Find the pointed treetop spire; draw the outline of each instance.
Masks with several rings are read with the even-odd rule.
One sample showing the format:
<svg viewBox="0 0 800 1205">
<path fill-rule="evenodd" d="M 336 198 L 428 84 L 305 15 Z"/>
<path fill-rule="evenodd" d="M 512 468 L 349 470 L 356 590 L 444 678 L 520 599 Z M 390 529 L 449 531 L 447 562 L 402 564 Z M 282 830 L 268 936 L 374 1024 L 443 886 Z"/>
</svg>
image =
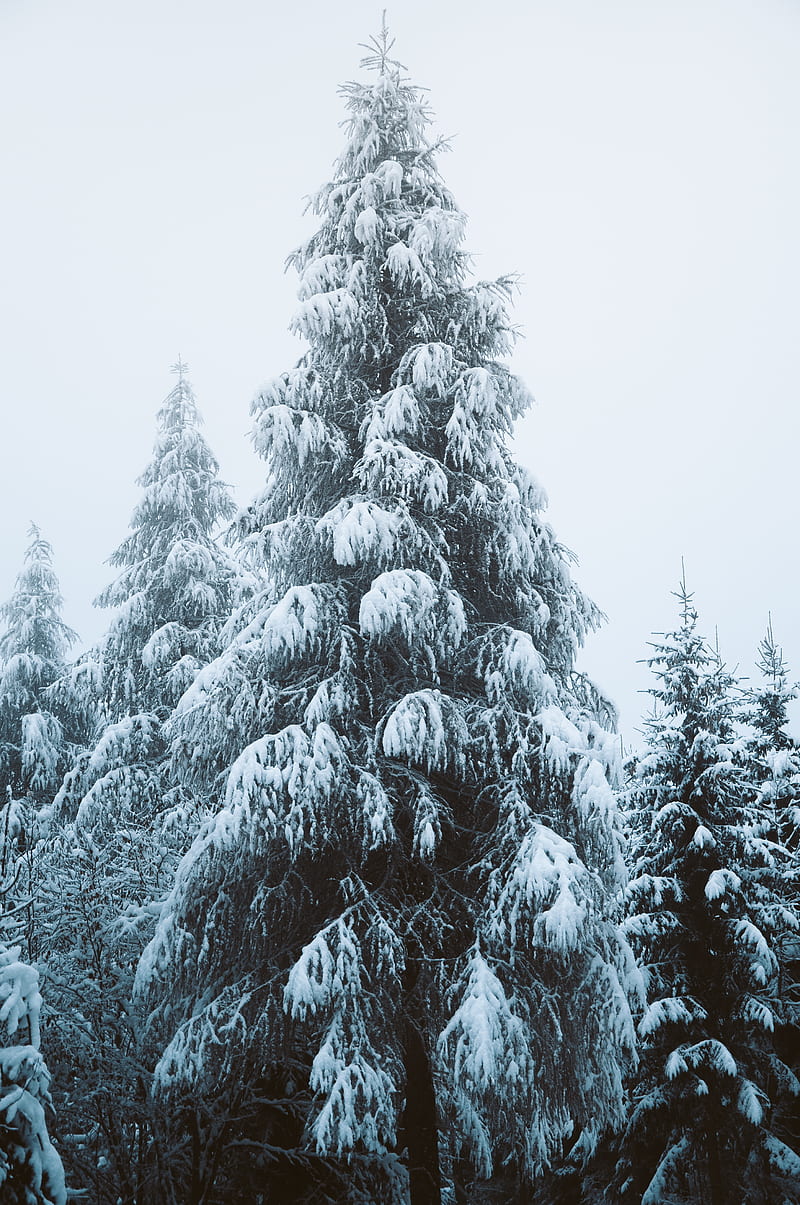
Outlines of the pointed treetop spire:
<svg viewBox="0 0 800 1205">
<path fill-rule="evenodd" d="M 697 612 L 694 606 L 694 593 L 688 590 L 686 580 L 685 559 L 681 555 L 681 576 L 678 590 L 673 592 L 673 596 L 678 600 L 680 607 L 681 620 L 684 629 L 693 629 L 697 621 Z"/>
<path fill-rule="evenodd" d="M 188 372 L 189 364 L 183 361 L 181 356 L 179 355 L 178 359 L 170 368 L 171 373 L 178 375 L 179 383 L 183 383 L 185 374 Z"/>
<path fill-rule="evenodd" d="M 781 686 L 785 686 L 788 673 L 782 647 L 776 642 L 773 631 L 771 612 L 768 612 L 768 621 L 765 635 L 759 645 L 758 654 L 758 666 L 764 676 L 771 680 L 772 690 L 778 690 Z"/>
<path fill-rule="evenodd" d="M 387 68 L 407 70 L 405 65 L 396 60 L 388 57 L 395 44 L 395 39 L 389 35 L 386 17 L 386 9 L 382 13 L 382 23 L 380 33 L 370 39 L 368 43 L 360 43 L 363 49 L 367 50 L 368 54 L 361 62 L 361 66 L 367 69 L 376 71 L 381 75 L 387 74 Z"/>
</svg>

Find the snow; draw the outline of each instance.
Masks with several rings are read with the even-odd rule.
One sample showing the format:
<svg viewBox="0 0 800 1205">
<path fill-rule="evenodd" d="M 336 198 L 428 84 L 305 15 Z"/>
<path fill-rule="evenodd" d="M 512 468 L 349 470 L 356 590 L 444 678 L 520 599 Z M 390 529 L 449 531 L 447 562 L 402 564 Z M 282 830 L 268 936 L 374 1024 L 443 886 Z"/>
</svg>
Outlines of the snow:
<svg viewBox="0 0 800 1205">
<path fill-rule="evenodd" d="M 488 930 L 501 945 L 510 947 L 512 953 L 522 945 L 532 925 L 533 945 L 560 950 L 563 954 L 575 948 L 581 939 L 588 914 L 586 905 L 590 890 L 587 871 L 571 843 L 543 823 L 533 823 L 521 842 L 510 866 L 492 875 L 489 891 L 490 910 L 487 920 Z"/>
<path fill-rule="evenodd" d="M 255 396 L 251 405 L 252 411 L 258 421 L 262 412 L 277 406 L 285 406 L 292 410 L 319 412 L 323 408 L 324 392 L 322 379 L 314 370 L 303 367 L 296 367 L 267 382 L 261 388 Z M 326 291 L 324 287 L 314 288 L 312 292 Z M 336 264 L 340 262 L 339 257 L 335 256 Z M 308 266 L 309 270 L 313 270 L 313 264 Z"/>
<path fill-rule="evenodd" d="M 438 1040 L 439 1053 L 450 1063 L 452 1076 L 456 1082 L 466 1081 L 483 1094 L 492 1090 L 500 1077 L 513 1080 L 529 1074 L 530 1056 L 527 1030 L 521 1019 L 514 1015 L 501 982 L 476 945 L 471 953 L 462 982 L 459 1005 L 443 1029 Z"/>
<path fill-rule="evenodd" d="M 379 164 L 375 171 L 375 176 L 382 185 L 383 189 L 383 195 L 385 199 L 395 199 L 400 197 L 402 189 L 403 173 L 403 167 L 397 160 L 388 159 Z"/>
<path fill-rule="evenodd" d="M 689 1136 L 684 1136 L 673 1145 L 669 1146 L 661 1160 L 641 1199 L 641 1205 L 665 1205 L 671 1199 L 670 1188 L 670 1181 L 680 1167 L 689 1157 L 691 1145 Z"/>
<path fill-rule="evenodd" d="M 410 646 L 425 647 L 441 628 L 449 649 L 457 649 L 461 643 L 467 626 L 463 603 L 459 595 L 438 585 L 425 573 L 418 570 L 399 569 L 385 572 L 374 579 L 369 590 L 362 598 L 359 610 L 359 625 L 362 635 L 379 640 L 391 639 L 400 636 Z"/>
<path fill-rule="evenodd" d="M 381 1067 L 379 1058 L 370 1058 L 361 1011 L 364 972 L 360 942 L 349 918 L 341 915 L 305 946 L 290 973 L 284 992 L 284 1009 L 296 1020 L 304 1020 L 308 1014 L 327 1013 L 329 1018 L 322 1042 L 314 1057 L 309 1077 L 309 1086 L 323 1099 L 319 1113 L 312 1128 L 319 1153 L 334 1152 L 339 1156 L 359 1145 L 371 1151 L 385 1151 L 392 1129 L 389 1116 L 395 1086 L 389 1074 Z"/>
<path fill-rule="evenodd" d="M 703 892 L 707 899 L 711 901 L 721 898 L 727 894 L 735 894 L 741 887 L 742 883 L 740 877 L 733 871 L 726 869 L 717 869 L 710 874 Z"/>
<path fill-rule="evenodd" d="M 401 362 L 399 372 L 402 379 L 410 375 L 415 389 L 422 391 L 432 391 L 439 397 L 444 397 L 449 387 L 454 368 L 454 360 L 453 349 L 447 344 L 439 342 L 431 342 L 417 346 L 406 353 Z"/>
<path fill-rule="evenodd" d="M 270 455 L 280 460 L 289 458 L 301 468 L 310 461 L 326 455 L 334 464 L 342 459 L 346 450 L 345 441 L 340 431 L 318 414 L 281 403 L 266 408 L 257 416 L 253 438 L 262 455 Z"/>
<path fill-rule="evenodd" d="M 443 769 L 458 756 L 458 748 L 453 746 L 453 731 L 448 732 L 445 725 L 445 697 L 437 690 L 423 690 L 405 695 L 391 710 L 384 726 L 382 737 L 382 747 L 385 755 L 425 766 L 428 770 Z"/>
<path fill-rule="evenodd" d="M 739 1112 L 753 1125 L 757 1126 L 761 1124 L 764 1114 L 762 1102 L 768 1103 L 764 1095 L 750 1079 L 742 1078 L 737 1099 L 737 1107 Z"/>
<path fill-rule="evenodd" d="M 795 1183 L 800 1183 L 800 1156 L 793 1151 L 785 1144 L 773 1135 L 768 1134 L 764 1136 L 764 1148 L 771 1166 L 777 1171 Z"/>
<path fill-rule="evenodd" d="M 433 290 L 433 284 L 417 253 L 402 242 L 396 242 L 388 249 L 386 264 L 390 274 L 398 285 L 403 286 L 407 284 L 419 289 L 420 295 L 424 297 L 429 296 Z"/>
<path fill-rule="evenodd" d="M 431 860 L 435 855 L 442 833 L 440 814 L 440 804 L 427 784 L 419 781 L 414 820 L 414 850 L 417 856 L 426 861 Z"/>
<path fill-rule="evenodd" d="M 329 616 L 331 605 L 331 588 L 319 585 L 312 584 L 290 588 L 271 610 L 263 625 L 262 632 L 263 647 L 269 659 L 275 662 L 285 662 L 307 654 L 316 646 Z"/>
<path fill-rule="evenodd" d="M 706 1068 L 733 1078 L 737 1075 L 737 1064 L 727 1047 L 718 1039 L 705 1039 L 694 1044 L 684 1044 L 672 1051 L 665 1063 L 665 1073 L 670 1080 L 690 1070 Z"/>
<path fill-rule="evenodd" d="M 743 1001 L 740 1010 L 741 1016 L 747 1020 L 753 1022 L 766 1031 L 773 1032 L 775 1027 L 775 1018 L 771 1009 L 763 1000 L 750 996 Z"/>
<path fill-rule="evenodd" d="M 585 755 L 579 762 L 575 770 L 572 798 L 577 812 L 585 824 L 589 825 L 596 831 L 608 836 L 606 860 L 600 871 L 612 889 L 622 887 L 627 881 L 627 868 L 624 856 L 624 843 L 620 833 L 620 822 L 616 795 L 609 780 L 609 774 L 616 770 L 616 763 L 609 769 L 607 756 L 598 757 Z"/>
<path fill-rule="evenodd" d="M 321 338 L 331 338 L 335 337 L 345 340 L 349 339 L 359 318 L 358 301 L 348 289 L 339 288 L 327 292 L 315 294 L 302 301 L 299 309 L 290 325 L 290 329 L 311 342 Z"/>
<path fill-rule="evenodd" d="M 385 496 L 401 498 L 405 501 L 417 501 L 428 514 L 438 511 L 448 500 L 448 476 L 436 460 L 410 448 L 398 441 L 373 438 L 367 442 L 363 457 L 354 470 L 354 475 L 362 488 L 374 490 Z"/>
<path fill-rule="evenodd" d="M 502 643 L 502 650 L 499 662 L 493 654 L 494 641 L 491 637 L 487 643 L 486 664 L 484 683 L 487 696 L 490 702 L 497 702 L 504 697 L 509 683 L 519 691 L 528 706 L 548 704 L 555 700 L 557 693 L 554 682 L 546 670 L 544 661 L 527 632 L 504 626 L 497 633 Z"/>
<path fill-rule="evenodd" d="M 15 1034 L 21 1022 L 27 1022 L 30 1045 L 38 1049 L 40 1037 L 39 1020 L 42 1002 L 38 984 L 38 973 L 34 968 L 20 961 L 20 946 L 0 947 L 0 1020 L 9 1035 Z"/>
<path fill-rule="evenodd" d="M 346 258 L 339 253 L 318 255 L 308 263 L 302 273 L 298 290 L 298 299 L 306 300 L 316 295 L 331 293 L 342 286 L 346 269 Z"/>
<path fill-rule="evenodd" d="M 340 1036 L 343 1026 L 338 1015 L 332 1023 L 326 1040 L 313 1061 L 309 1081 L 311 1088 L 327 1097 L 312 1128 L 318 1152 L 342 1155 L 358 1146 L 375 1153 L 384 1154 L 394 1138 L 391 1120 L 391 1103 L 397 1088 L 392 1079 L 378 1064 L 372 1064 L 359 1049 L 348 1058 L 341 1051 L 345 1043 Z"/>
<path fill-rule="evenodd" d="M 716 840 L 710 831 L 703 824 L 698 824 L 695 830 L 691 843 L 700 849 L 710 849 L 716 847 Z"/>
<path fill-rule="evenodd" d="M 364 825 L 365 847 L 370 851 L 390 844 L 396 836 L 392 818 L 392 803 L 379 779 L 369 772 L 361 770 L 359 776 L 356 791 L 356 798 L 361 807 Z"/>
<path fill-rule="evenodd" d="M 299 958 L 293 966 L 284 990 L 284 1007 L 293 1018 L 305 1019 L 307 1013 L 315 1014 L 328 1005 L 336 989 L 341 987 L 336 981 L 337 966 L 329 944 L 335 936 L 340 936 L 344 922 L 340 919 L 316 935 L 313 940 L 304 947 Z"/>
<path fill-rule="evenodd" d="M 26 775 L 29 790 L 36 792 L 46 791 L 57 783 L 60 757 L 62 749 L 62 733 L 61 726 L 56 718 L 48 713 L 37 712 L 21 717 L 21 752 L 22 768 Z"/>
<path fill-rule="evenodd" d="M 361 500 L 352 501 L 344 499 L 318 521 L 317 530 L 332 535 L 334 560 L 342 566 L 355 565 L 367 560 L 388 561 L 394 554 L 398 536 L 403 526 L 403 516 L 398 510 L 390 511 L 371 501 Z"/>
<path fill-rule="evenodd" d="M 377 242 L 382 232 L 382 225 L 373 206 L 369 205 L 362 210 L 356 219 L 354 226 L 354 233 L 359 242 L 366 246 L 372 245 Z"/>
<path fill-rule="evenodd" d="M 536 717 L 541 727 L 545 759 L 552 773 L 560 775 L 567 773 L 573 754 L 585 752 L 585 743 L 578 728 L 567 718 L 559 707 L 553 704 L 542 709 Z"/>
<path fill-rule="evenodd" d="M 407 385 L 401 385 L 386 394 L 383 399 L 383 428 L 387 436 L 400 435 L 412 435 L 416 433 L 420 422 L 420 406 L 414 391 Z"/>
<path fill-rule="evenodd" d="M 441 264 L 450 265 L 463 239 L 465 222 L 464 215 L 455 210 L 444 209 L 439 206 L 431 206 L 414 222 L 409 237 L 409 246 L 418 255 L 425 265 L 441 269 Z"/>
<path fill-rule="evenodd" d="M 756 982 L 763 985 L 777 971 L 777 962 L 764 935 L 758 927 L 745 917 L 735 923 L 736 941 L 752 950 L 754 958 L 751 964 L 751 972 Z"/>
<path fill-rule="evenodd" d="M 12 1164 L 17 1161 L 29 1168 L 31 1199 L 46 1201 L 51 1205 L 66 1205 L 65 1177 L 61 1161 L 49 1138 L 43 1104 L 51 1102 L 48 1089 L 50 1077 L 39 1049 L 39 1018 L 42 1002 L 38 987 L 38 971 L 19 960 L 20 947 L 0 947 L 0 1020 L 10 1038 L 24 1025 L 28 1042 L 22 1045 L 0 1046 L 0 1126 L 6 1133 L 5 1150 L 12 1154 Z"/>
<path fill-rule="evenodd" d="M 291 725 L 277 733 L 267 735 L 248 745 L 232 765 L 227 782 L 224 808 L 216 815 L 211 840 L 221 849 L 232 848 L 240 838 L 241 831 L 256 817 L 258 827 L 271 837 L 282 835 L 294 857 L 300 851 L 304 843 L 314 839 L 318 815 L 325 800 L 329 799 L 342 772 L 346 759 L 342 744 L 333 729 L 326 723 L 320 723 L 309 737 L 299 725 Z"/>
<path fill-rule="evenodd" d="M 686 997 L 665 997 L 650 1004 L 638 1026 L 639 1035 L 643 1038 L 649 1037 L 666 1024 L 690 1024 L 696 1020 L 706 1020 L 707 1012 L 697 1001 Z"/>
<path fill-rule="evenodd" d="M 136 763 L 151 752 L 160 735 L 161 725 L 157 716 L 145 713 L 126 717 L 115 723 L 109 724 L 103 731 L 92 752 L 86 771 L 88 777 L 99 777 L 112 767 Z"/>
</svg>

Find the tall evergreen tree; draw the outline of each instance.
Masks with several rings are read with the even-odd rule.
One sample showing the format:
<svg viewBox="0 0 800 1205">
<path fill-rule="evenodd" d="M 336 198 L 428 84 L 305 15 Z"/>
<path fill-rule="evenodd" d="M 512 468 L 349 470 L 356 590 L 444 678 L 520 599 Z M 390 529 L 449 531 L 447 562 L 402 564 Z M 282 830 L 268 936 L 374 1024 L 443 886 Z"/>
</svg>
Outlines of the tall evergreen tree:
<svg viewBox="0 0 800 1205">
<path fill-rule="evenodd" d="M 640 1023 L 641 1061 L 633 1092 L 633 1106 L 611 1199 L 648 1205 L 668 1201 L 680 1205 L 764 1205 L 800 1201 L 800 1157 L 784 1142 L 774 1109 L 779 1097 L 800 1087 L 775 1048 L 775 1027 L 785 1014 L 780 992 L 780 950 L 782 934 L 799 926 L 791 891 L 792 859 L 777 837 L 771 815 L 734 722 L 738 707 L 733 681 L 697 631 L 697 615 L 684 584 L 679 591 L 681 626 L 657 644 L 650 662 L 658 682 L 651 692 L 658 706 L 647 726 L 647 750 L 638 764 L 628 797 L 634 865 L 630 886 L 627 931 L 646 969 L 649 1005 Z"/>
<path fill-rule="evenodd" d="M 85 686 L 99 695 L 102 722 L 91 746 L 69 771 L 54 802 L 48 834 L 40 847 L 43 886 L 42 945 L 52 987 L 47 1004 L 59 1036 L 53 1051 L 59 1117 L 66 1133 L 93 1136 L 68 1145 L 71 1177 L 98 1202 L 142 1201 L 147 1177 L 153 1175 L 153 1115 L 147 1096 L 148 1072 L 140 1057 L 137 1019 L 130 1006 L 134 967 L 153 930 L 160 903 L 171 888 L 176 866 L 199 827 L 204 802 L 170 775 L 163 725 L 179 695 L 216 653 L 218 637 L 246 576 L 216 541 L 216 529 L 235 512 L 228 488 L 217 479 L 218 466 L 200 430 L 201 420 L 183 363 L 176 364 L 177 382 L 160 408 L 153 458 L 139 479 L 144 491 L 131 520 L 132 533 L 110 559 L 122 573 L 97 601 L 118 608 L 107 635 L 93 655 L 98 672 Z"/>
<path fill-rule="evenodd" d="M 216 812 L 180 868 L 174 893 L 139 969 L 140 990 L 166 1043 L 156 1075 L 165 1100 L 210 1099 L 250 1089 L 249 1113 L 229 1136 L 230 1172 L 277 1199 L 440 1202 L 444 1181 L 463 1195 L 470 1182 L 496 1178 L 508 1199 L 568 1140 L 591 1146 L 598 1128 L 621 1117 L 621 1077 L 634 1041 L 624 986 L 632 962 L 608 911 L 624 873 L 613 793 L 616 741 L 600 722 L 601 701 L 573 669 L 576 651 L 599 614 L 571 580 L 566 555 L 542 517 L 543 492 L 507 453 L 506 438 L 529 396 L 501 359 L 511 347 L 507 280 L 468 284 L 462 218 L 439 175 L 426 106 L 392 59 L 384 31 L 366 62 L 373 80 L 345 86 L 349 138 L 333 179 L 314 200 L 320 230 L 292 258 L 300 276 L 300 308 L 293 327 L 310 345 L 299 365 L 273 382 L 254 401 L 256 447 L 267 463 L 267 486 L 239 522 L 250 557 L 265 567 L 273 591 L 231 628 L 227 648 L 182 698 L 172 723 L 176 767 L 221 783 Z"/>
<path fill-rule="evenodd" d="M 775 642 L 770 619 L 765 636 L 759 647 L 758 667 L 762 678 L 762 685 L 749 689 L 746 698 L 746 718 L 754 732 L 748 748 L 756 760 L 756 776 L 763 804 L 772 811 L 776 833 L 785 844 L 796 851 L 800 845 L 800 750 L 788 730 L 790 705 L 797 697 L 797 685 L 789 683 L 782 650 Z"/>
<path fill-rule="evenodd" d="M 12 597 L 0 607 L 0 618 L 6 627 L 0 638 L 0 801 L 28 794 L 38 801 L 55 789 L 66 767 L 69 733 L 64 731 L 65 715 L 48 699 L 48 690 L 64 674 L 68 650 L 77 637 L 62 619 L 63 601 L 54 568 L 51 544 L 43 539 L 37 526 L 32 524 L 29 531 L 30 543 L 26 551 L 24 566 L 17 579 Z"/>
<path fill-rule="evenodd" d="M 795 860 L 795 873 L 787 880 L 785 890 L 800 913 L 800 867 L 797 862 L 800 845 L 800 749 L 789 731 L 789 708 L 797 696 L 797 685 L 790 683 L 782 651 L 775 641 L 770 620 L 764 637 L 759 646 L 758 666 L 762 683 L 750 688 L 745 695 L 744 717 L 752 732 L 747 747 L 753 768 L 758 798 L 772 837 L 792 852 Z M 775 1034 L 776 1049 L 800 1079 L 800 931 L 786 929 L 778 949 L 778 991 L 784 1007 Z M 797 1100 L 790 1097 L 777 1103 L 775 1128 L 794 1149 L 800 1151 L 800 1120 Z"/>
<path fill-rule="evenodd" d="M 146 712 L 165 717 L 201 667 L 215 653 L 217 632 L 232 608 L 235 572 L 230 559 L 219 547 L 214 537 L 220 523 L 231 518 L 235 510 L 228 487 L 218 479 L 218 464 L 200 430 L 202 421 L 183 362 L 179 360 L 172 370 L 179 379 L 158 412 L 158 432 L 151 461 L 137 481 L 144 492 L 131 517 L 131 533 L 109 559 L 122 572 L 97 600 L 97 606 L 118 608 L 102 646 L 103 694 L 110 721 Z"/>
</svg>

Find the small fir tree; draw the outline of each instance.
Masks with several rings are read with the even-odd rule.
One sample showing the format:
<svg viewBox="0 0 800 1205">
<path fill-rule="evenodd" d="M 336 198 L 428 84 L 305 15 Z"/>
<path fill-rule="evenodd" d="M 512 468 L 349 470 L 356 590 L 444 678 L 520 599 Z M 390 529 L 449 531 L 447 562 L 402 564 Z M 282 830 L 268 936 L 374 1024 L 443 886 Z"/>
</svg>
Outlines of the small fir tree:
<svg viewBox="0 0 800 1205">
<path fill-rule="evenodd" d="M 178 381 L 158 412 L 158 431 L 152 460 L 139 479 L 144 494 L 133 512 L 132 533 L 110 559 L 123 570 L 98 603 L 118 608 L 107 635 L 92 656 L 98 672 L 84 679 L 87 689 L 98 694 L 103 722 L 89 749 L 74 764 L 55 799 L 47 838 L 41 843 L 42 939 L 52 987 L 48 1002 L 58 1035 L 52 1062 L 61 1069 L 58 1113 L 67 1134 L 93 1135 L 92 1141 L 70 1142 L 68 1153 L 73 1179 L 99 1203 L 142 1199 L 154 1170 L 153 1111 L 146 1093 L 149 1076 L 138 1047 L 138 1020 L 131 1008 L 131 986 L 136 963 L 153 930 L 160 903 L 171 887 L 176 866 L 200 824 L 204 803 L 169 773 L 163 725 L 176 699 L 217 651 L 218 634 L 246 578 L 216 540 L 216 528 L 234 512 L 228 488 L 217 479 L 217 463 L 200 431 L 201 419 L 182 362 L 174 366 Z"/>
<path fill-rule="evenodd" d="M 800 750 L 788 730 L 790 705 L 797 698 L 797 686 L 790 683 L 782 651 L 774 640 L 771 619 L 759 648 L 758 667 L 763 681 L 746 692 L 744 703 L 744 718 L 751 732 L 747 747 L 753 768 L 758 797 L 773 838 L 792 852 L 794 859 L 793 873 L 787 876 L 784 889 L 796 908 L 800 907 L 800 866 L 797 861 L 800 844 Z M 783 1004 L 783 1014 L 776 1025 L 775 1041 L 777 1050 L 796 1076 L 800 1077 L 800 933 L 787 928 L 776 951 L 778 959 L 778 991 Z M 776 1098 L 775 1129 L 793 1149 L 800 1150 L 800 1124 L 797 1101 L 788 1092 Z"/>
<path fill-rule="evenodd" d="M 748 749 L 756 764 L 756 776 L 762 801 L 767 809 L 771 810 L 776 834 L 783 843 L 795 851 L 800 845 L 800 752 L 795 741 L 788 731 L 790 705 L 797 697 L 797 685 L 789 683 L 782 650 L 775 642 L 770 619 L 765 636 L 759 647 L 758 668 L 762 676 L 762 686 L 751 688 L 746 694 L 745 718 L 753 730 Z"/>
<path fill-rule="evenodd" d="M 288 1200 L 439 1202 L 445 1184 L 463 1195 L 471 1182 L 493 1179 L 509 1199 L 569 1138 L 590 1148 L 600 1127 L 621 1118 L 621 1079 L 634 1043 L 624 985 L 633 964 L 608 911 L 624 875 L 612 786 L 617 742 L 602 725 L 599 697 L 574 671 L 575 652 L 599 615 L 570 578 L 567 556 L 542 518 L 544 493 L 507 453 L 506 440 L 529 395 L 503 362 L 512 338 L 506 310 L 510 281 L 468 284 L 462 218 L 439 175 L 427 108 L 390 56 L 385 31 L 366 62 L 374 78 L 345 88 L 349 138 L 333 179 L 314 200 L 321 228 L 292 258 L 302 281 L 295 329 L 310 345 L 299 366 L 271 383 L 254 401 L 256 447 L 267 463 L 267 485 L 239 522 L 247 553 L 272 584 L 228 627 L 226 648 L 184 695 L 170 724 L 176 766 L 188 781 L 219 782 L 217 810 L 180 868 L 174 892 L 139 968 L 139 990 L 165 1043 L 156 1076 L 163 1099 L 173 1102 L 245 1099 L 224 1159 L 209 1174 Z"/>
<path fill-rule="evenodd" d="M 20 948 L 0 944 L 0 1019 L 10 1044 L 0 1045 L 0 1197 L 5 1205 L 65 1205 L 67 1200 L 63 1168 L 58 1154 L 50 1141 L 44 1108 L 50 1105 L 49 1085 L 50 1076 L 39 1049 L 40 1043 L 39 1015 L 42 1003 L 36 970 L 20 961 Z"/>
<path fill-rule="evenodd" d="M 118 608 L 101 649 L 104 703 L 110 722 L 146 712 L 165 718 L 202 666 L 215 654 L 218 631 L 231 612 L 236 580 L 235 566 L 214 540 L 221 523 L 231 518 L 235 509 L 228 487 L 218 480 L 218 464 L 200 430 L 202 420 L 183 363 L 180 359 L 173 369 L 179 379 L 158 412 L 158 433 L 151 461 L 138 480 L 144 492 L 131 517 L 131 533 L 110 558 L 111 564 L 122 569 L 118 578 L 97 598 L 97 606 Z"/>
<path fill-rule="evenodd" d="M 782 935 L 799 924 L 787 885 L 792 872 L 791 855 L 777 839 L 770 809 L 754 778 L 753 765 L 734 723 L 738 705 L 734 682 L 696 630 L 697 615 L 683 583 L 678 594 L 681 626 L 658 643 L 650 663 L 658 681 L 651 693 L 658 706 L 647 726 L 647 749 L 635 768 L 627 799 L 632 836 L 633 876 L 629 888 L 628 934 L 646 971 L 648 1006 L 639 1024 L 641 1062 L 633 1088 L 632 1107 L 611 1199 L 648 1205 L 667 1201 L 682 1205 L 763 1205 L 800 1200 L 800 1159 L 776 1131 L 774 1103 L 784 1092 L 797 1092 L 798 1083 L 775 1049 L 775 1029 L 785 1010 L 779 991 L 779 952 Z"/>
<path fill-rule="evenodd" d="M 0 802 L 27 795 L 38 803 L 56 789 L 70 756 L 68 714 L 48 698 L 48 691 L 65 672 L 68 649 L 78 637 L 62 620 L 63 601 L 52 561 L 52 547 L 42 537 L 37 526 L 32 524 L 29 531 L 30 543 L 26 551 L 24 566 L 17 579 L 12 597 L 0 607 L 0 618 L 6 627 L 0 638 Z"/>
</svg>

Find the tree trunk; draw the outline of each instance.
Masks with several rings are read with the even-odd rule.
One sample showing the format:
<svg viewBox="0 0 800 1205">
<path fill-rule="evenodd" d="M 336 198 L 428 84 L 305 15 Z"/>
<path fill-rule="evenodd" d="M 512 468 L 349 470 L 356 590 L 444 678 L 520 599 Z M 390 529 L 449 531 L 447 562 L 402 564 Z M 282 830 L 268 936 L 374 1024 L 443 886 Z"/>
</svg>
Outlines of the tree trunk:
<svg viewBox="0 0 800 1205">
<path fill-rule="evenodd" d="M 719 1144 L 717 1136 L 713 1131 L 709 1130 L 707 1137 L 708 1166 L 710 1195 L 709 1200 L 709 1205 L 725 1205 L 726 1193 L 724 1188 L 720 1157 Z"/>
<path fill-rule="evenodd" d="M 439 1161 L 437 1112 L 431 1065 L 423 1036 L 414 1020 L 410 1016 L 406 1021 L 404 1041 L 404 1060 L 406 1084 L 406 1100 L 402 1120 L 402 1132 L 407 1150 L 410 1193 L 410 1205 L 441 1205 L 441 1175 Z"/>
</svg>

